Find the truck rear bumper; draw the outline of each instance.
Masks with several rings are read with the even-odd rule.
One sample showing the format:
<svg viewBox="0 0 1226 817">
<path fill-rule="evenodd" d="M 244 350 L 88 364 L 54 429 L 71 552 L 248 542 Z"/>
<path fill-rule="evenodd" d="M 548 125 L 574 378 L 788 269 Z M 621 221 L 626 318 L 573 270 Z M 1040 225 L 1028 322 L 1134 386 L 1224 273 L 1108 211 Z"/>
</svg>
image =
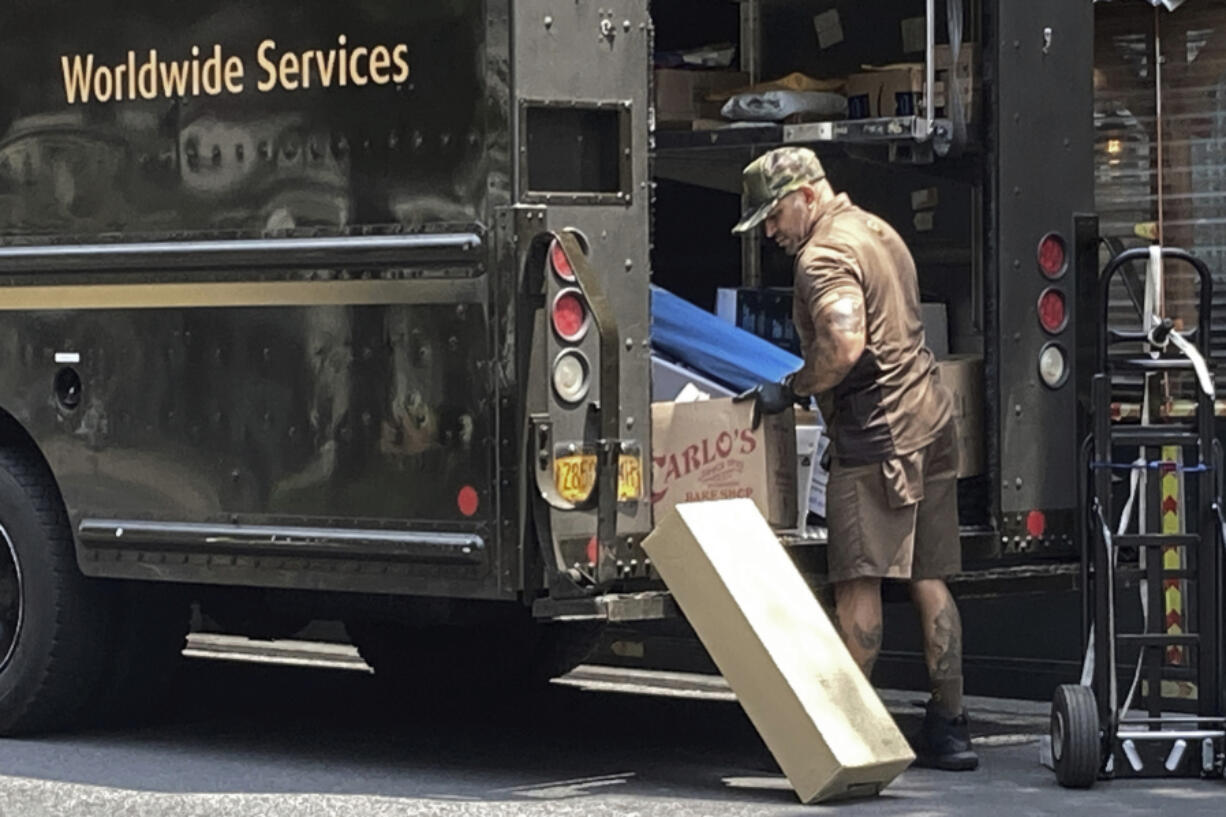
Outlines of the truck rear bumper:
<svg viewBox="0 0 1226 817">
<path fill-rule="evenodd" d="M 673 618 L 679 616 L 679 611 L 671 594 L 666 591 L 649 591 L 636 593 L 617 593 L 585 598 L 563 599 L 540 598 L 533 604 L 533 613 L 536 618 L 557 621 L 573 621 L 596 620 L 614 622 L 649 621 Z"/>
</svg>

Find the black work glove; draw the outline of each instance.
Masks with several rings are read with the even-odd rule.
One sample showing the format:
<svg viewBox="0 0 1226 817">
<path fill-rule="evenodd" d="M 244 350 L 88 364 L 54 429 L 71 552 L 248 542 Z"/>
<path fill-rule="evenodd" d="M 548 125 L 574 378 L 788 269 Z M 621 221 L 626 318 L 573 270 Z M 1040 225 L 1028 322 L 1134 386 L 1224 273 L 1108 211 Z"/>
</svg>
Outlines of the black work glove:
<svg viewBox="0 0 1226 817">
<path fill-rule="evenodd" d="M 733 398 L 734 402 L 739 402 L 750 399 L 754 400 L 754 404 L 752 416 L 752 429 L 756 430 L 760 425 L 762 416 L 777 414 L 786 410 L 794 404 L 801 403 L 803 399 L 793 391 L 790 376 L 779 382 L 765 383 L 744 392 Z"/>
</svg>

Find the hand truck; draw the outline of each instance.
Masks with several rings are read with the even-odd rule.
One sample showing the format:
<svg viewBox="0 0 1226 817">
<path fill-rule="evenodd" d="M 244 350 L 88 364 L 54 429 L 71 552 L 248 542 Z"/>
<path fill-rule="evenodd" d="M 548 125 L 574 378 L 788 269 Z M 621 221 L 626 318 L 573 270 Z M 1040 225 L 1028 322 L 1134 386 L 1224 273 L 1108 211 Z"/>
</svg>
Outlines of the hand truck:
<svg viewBox="0 0 1226 817">
<path fill-rule="evenodd" d="M 1091 427 L 1086 449 L 1092 458 L 1086 470 L 1085 510 L 1089 518 L 1082 535 L 1083 616 L 1091 621 L 1090 665 L 1082 684 L 1057 687 L 1051 717 L 1051 758 L 1060 785 L 1088 789 L 1096 780 L 1118 777 L 1222 777 L 1226 746 L 1226 694 L 1223 670 L 1223 564 L 1226 560 L 1226 524 L 1222 503 L 1222 456 L 1214 435 L 1215 390 L 1209 368 L 1212 278 L 1204 262 L 1176 248 L 1137 248 L 1120 253 L 1106 266 L 1097 285 L 1099 331 L 1096 368 L 1091 387 Z M 1199 277 L 1199 317 L 1195 328 L 1181 333 L 1170 319 L 1151 312 L 1141 331 L 1121 331 L 1108 328 L 1108 296 L 1112 280 L 1128 263 L 1148 260 L 1160 270 L 1164 261 L 1190 265 Z M 1185 511 L 1187 532 L 1123 534 L 1112 527 L 1119 514 L 1113 496 L 1113 475 L 1139 471 L 1161 474 L 1177 470 L 1186 478 Z M 1147 411 L 1138 425 L 1112 422 L 1113 385 L 1126 375 L 1148 379 L 1179 371 L 1194 372 L 1198 384 L 1194 418 L 1189 422 L 1152 421 Z M 1129 581 L 1142 584 L 1142 631 L 1120 631 L 1120 599 Z M 1190 611 L 1180 632 L 1171 632 L 1164 609 L 1165 592 L 1179 587 Z M 1195 704 L 1183 700 L 1183 710 L 1162 693 L 1171 684 L 1195 685 Z M 1137 676 L 1121 703 L 1120 662 L 1136 662 Z M 1182 450 L 1182 462 L 1163 461 L 1162 448 Z M 1164 555 L 1178 555 L 1179 569 L 1171 568 Z M 1132 461 L 1121 453 L 1137 452 Z"/>
</svg>

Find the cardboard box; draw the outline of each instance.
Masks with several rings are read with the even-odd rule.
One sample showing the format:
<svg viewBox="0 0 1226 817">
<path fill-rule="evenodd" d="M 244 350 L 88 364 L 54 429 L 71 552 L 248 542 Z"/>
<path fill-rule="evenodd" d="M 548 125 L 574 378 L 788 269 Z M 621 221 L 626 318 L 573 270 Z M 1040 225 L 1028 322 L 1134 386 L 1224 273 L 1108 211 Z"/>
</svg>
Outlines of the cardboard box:
<svg viewBox="0 0 1226 817">
<path fill-rule="evenodd" d="M 963 80 L 960 87 L 965 119 L 968 123 L 975 122 L 980 105 L 980 90 L 978 84 L 972 84 Z M 947 101 L 945 89 L 948 85 L 948 71 L 939 71 L 937 75 L 937 96 L 936 101 L 938 117 L 950 117 L 952 113 L 947 106 Z"/>
<path fill-rule="evenodd" d="M 960 47 L 956 74 L 960 84 L 964 111 L 967 122 L 975 122 L 979 107 L 980 95 L 979 77 L 977 72 L 978 48 L 976 43 L 963 43 Z M 951 50 L 948 44 L 935 45 L 934 58 L 936 72 L 937 92 L 936 103 L 942 116 L 951 116 L 947 106 L 945 89 L 950 88 Z"/>
<path fill-rule="evenodd" d="M 958 79 L 971 81 L 976 78 L 975 68 L 978 58 L 978 44 L 973 43 L 962 43 L 959 48 L 958 71 Z M 948 71 L 951 66 L 952 48 L 947 44 L 937 44 L 934 48 L 934 57 L 935 71 Z"/>
<path fill-rule="evenodd" d="M 921 109 L 925 74 L 923 64 L 901 64 L 896 66 L 849 75 L 847 82 L 847 91 L 850 119 L 913 115 Z"/>
<path fill-rule="evenodd" d="M 958 444 L 958 478 L 981 475 L 985 468 L 984 443 L 984 374 L 982 357 L 975 355 L 957 355 L 937 362 L 939 381 L 952 393 Z"/>
<path fill-rule="evenodd" d="M 798 423 L 796 427 L 797 445 L 797 473 L 798 505 L 797 530 L 804 530 L 807 526 L 807 517 L 810 512 L 822 517 L 826 517 L 826 488 L 829 476 L 828 470 L 820 465 L 831 440 L 824 434 L 825 427 L 817 424 L 801 424 L 798 416 Z"/>
<path fill-rule="evenodd" d="M 797 478 L 795 420 L 791 411 L 765 416 L 757 430 L 752 429 L 753 400 L 734 402 L 730 397 L 685 403 L 660 402 L 652 405 L 653 510 L 656 520 L 665 517 L 676 504 L 734 498 L 750 498 L 771 523 L 782 530 L 794 528 L 797 517 Z"/>
<path fill-rule="evenodd" d="M 850 119 L 919 115 L 923 113 L 925 82 L 925 65 L 921 62 L 899 64 L 849 75 L 846 83 Z M 973 44 L 965 44 L 960 51 L 957 70 L 964 109 L 968 122 L 973 121 L 978 107 L 979 85 L 975 69 L 977 51 Z M 934 54 L 935 85 L 937 116 L 947 117 L 945 90 L 949 85 L 950 60 L 951 54 L 949 47 L 937 45 Z"/>
<path fill-rule="evenodd" d="M 744 499 L 681 505 L 662 517 L 642 546 L 803 803 L 876 794 L 913 762 L 914 754 L 881 701 L 851 657 L 820 604 L 753 503 Z"/>
<path fill-rule="evenodd" d="M 655 103 L 657 123 L 689 123 L 698 119 L 720 118 L 721 102 L 706 100 L 709 95 L 728 92 L 745 87 L 749 82 L 748 74 L 741 72 L 716 70 L 656 69 L 655 74 Z"/>
<path fill-rule="evenodd" d="M 874 118 L 878 115 L 880 83 L 879 71 L 851 73 L 846 80 L 846 93 L 848 101 L 848 119 Z"/>
</svg>

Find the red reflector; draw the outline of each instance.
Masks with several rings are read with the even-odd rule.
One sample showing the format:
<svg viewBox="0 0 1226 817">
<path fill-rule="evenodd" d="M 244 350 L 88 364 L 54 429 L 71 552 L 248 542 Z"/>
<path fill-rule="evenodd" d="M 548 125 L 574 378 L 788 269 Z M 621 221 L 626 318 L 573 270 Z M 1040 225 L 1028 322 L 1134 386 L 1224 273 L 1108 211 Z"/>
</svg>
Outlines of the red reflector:
<svg viewBox="0 0 1226 817">
<path fill-rule="evenodd" d="M 558 241 L 554 240 L 551 245 L 550 250 L 550 259 L 552 268 L 559 277 L 567 281 L 574 281 L 575 277 L 573 269 L 563 249 Z"/>
<path fill-rule="evenodd" d="M 1045 275 L 1051 278 L 1059 277 L 1064 271 L 1066 260 L 1066 253 L 1065 242 L 1059 234 L 1049 233 L 1040 242 L 1038 253 L 1038 261 L 1040 268 Z"/>
<path fill-rule="evenodd" d="M 587 311 L 577 291 L 563 291 L 554 301 L 552 318 L 554 327 L 559 336 L 566 340 L 576 340 L 580 338 L 586 329 L 587 321 Z"/>
<path fill-rule="evenodd" d="M 1061 291 L 1053 288 L 1044 291 L 1040 298 L 1038 306 L 1038 314 L 1040 322 L 1044 329 L 1050 333 L 1056 333 L 1064 329 L 1067 318 L 1065 296 Z"/>
<path fill-rule="evenodd" d="M 466 517 L 471 517 L 477 512 L 479 505 L 479 496 L 476 490 L 471 486 L 465 485 L 459 491 L 457 497 L 457 506 L 462 515 Z"/>
<path fill-rule="evenodd" d="M 586 548 L 586 554 L 589 563 L 594 564 L 598 561 L 598 540 L 594 535 L 589 541 Z"/>
<path fill-rule="evenodd" d="M 1034 538 L 1039 538 L 1044 535 L 1046 528 L 1046 523 L 1045 514 L 1041 511 L 1033 510 L 1028 513 L 1026 521 L 1026 526 L 1028 534 Z"/>
</svg>

